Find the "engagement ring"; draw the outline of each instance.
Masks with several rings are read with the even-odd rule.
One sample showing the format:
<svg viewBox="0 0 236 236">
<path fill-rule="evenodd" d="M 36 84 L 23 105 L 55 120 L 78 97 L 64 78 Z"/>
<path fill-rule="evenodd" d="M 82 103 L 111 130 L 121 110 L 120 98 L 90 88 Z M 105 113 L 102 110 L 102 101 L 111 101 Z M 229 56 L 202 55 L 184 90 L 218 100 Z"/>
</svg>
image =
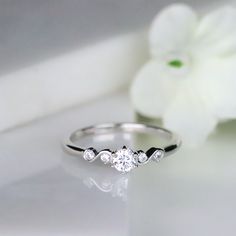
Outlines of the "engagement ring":
<svg viewBox="0 0 236 236">
<path fill-rule="evenodd" d="M 176 151 L 180 146 L 181 142 L 177 135 L 166 129 L 156 126 L 137 123 L 112 123 L 110 124 L 104 124 L 92 126 L 77 130 L 70 134 L 66 140 L 64 144 L 65 150 L 71 154 L 79 156 L 83 158 L 89 162 L 93 162 L 98 159 L 105 164 L 115 168 L 117 170 L 124 173 L 128 172 L 139 166 L 146 164 L 151 161 L 159 162 L 160 160 Z M 132 150 L 131 148 L 124 146 L 117 150 L 112 150 L 108 149 L 98 150 L 93 147 L 84 148 L 76 144 L 77 141 L 85 137 L 90 136 L 108 134 L 113 134 L 117 132 L 130 133 L 141 133 L 153 135 L 157 135 L 158 137 L 163 138 L 169 142 L 169 144 L 162 147 L 158 145 L 154 147 L 153 146 L 149 147 L 146 151 L 142 150 Z"/>
</svg>

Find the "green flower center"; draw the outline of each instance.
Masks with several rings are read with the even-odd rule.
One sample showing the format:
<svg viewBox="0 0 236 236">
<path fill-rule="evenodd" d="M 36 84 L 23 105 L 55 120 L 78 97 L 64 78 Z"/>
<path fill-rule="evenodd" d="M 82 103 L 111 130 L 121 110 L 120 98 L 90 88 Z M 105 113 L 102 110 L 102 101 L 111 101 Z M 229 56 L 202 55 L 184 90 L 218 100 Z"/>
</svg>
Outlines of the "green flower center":
<svg viewBox="0 0 236 236">
<path fill-rule="evenodd" d="M 168 64 L 169 66 L 177 68 L 181 68 L 184 64 L 181 60 L 177 59 L 175 59 L 168 62 Z"/>
</svg>

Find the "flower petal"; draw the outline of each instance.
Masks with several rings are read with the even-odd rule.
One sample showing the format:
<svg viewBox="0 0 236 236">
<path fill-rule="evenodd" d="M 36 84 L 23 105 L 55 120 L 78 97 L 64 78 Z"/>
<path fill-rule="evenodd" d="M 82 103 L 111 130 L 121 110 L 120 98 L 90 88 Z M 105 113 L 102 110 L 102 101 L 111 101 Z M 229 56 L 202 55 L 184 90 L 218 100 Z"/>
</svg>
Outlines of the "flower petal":
<svg viewBox="0 0 236 236">
<path fill-rule="evenodd" d="M 199 69 L 197 77 L 198 77 L 198 87 L 201 92 L 201 97 L 204 102 L 207 106 L 209 111 L 221 120 L 226 119 L 235 119 L 236 115 L 236 56 L 225 59 L 227 58 L 221 59 L 217 59 L 206 62 Z"/>
<path fill-rule="evenodd" d="M 169 53 L 174 53 L 177 51 L 184 50 L 190 42 L 197 22 L 197 17 L 194 11 L 188 6 L 184 4 L 174 4 L 162 10 L 157 16 L 154 20 L 150 30 L 149 41 L 150 39 L 150 48 L 152 55 L 160 57 L 164 54 Z"/>
<path fill-rule="evenodd" d="M 172 103 L 168 108 L 168 109 L 164 115 L 163 120 L 165 126 L 178 133 L 181 137 L 184 143 L 188 145 L 193 146 L 201 144 L 213 130 L 216 126 L 217 122 L 216 118 L 212 116 L 210 112 L 198 96 L 198 92 L 190 81 L 186 82 L 188 83 L 184 83 Z"/>
<path fill-rule="evenodd" d="M 133 83 L 131 87 L 131 98 L 134 106 L 137 111 L 141 114 L 147 116 L 156 118 L 162 116 L 167 106 L 168 106 L 175 95 L 179 85 L 181 84 L 181 80 L 177 78 L 172 78 L 168 70 L 156 61 L 150 61 L 141 69 Z"/>
<path fill-rule="evenodd" d="M 205 16 L 200 22 L 196 30 L 195 39 L 195 44 L 196 46 L 195 51 L 200 53 L 202 52 L 214 55 L 225 55 L 229 53 L 236 53 L 236 29 L 235 25 L 236 19 L 236 8 L 228 6 L 219 9 Z"/>
</svg>

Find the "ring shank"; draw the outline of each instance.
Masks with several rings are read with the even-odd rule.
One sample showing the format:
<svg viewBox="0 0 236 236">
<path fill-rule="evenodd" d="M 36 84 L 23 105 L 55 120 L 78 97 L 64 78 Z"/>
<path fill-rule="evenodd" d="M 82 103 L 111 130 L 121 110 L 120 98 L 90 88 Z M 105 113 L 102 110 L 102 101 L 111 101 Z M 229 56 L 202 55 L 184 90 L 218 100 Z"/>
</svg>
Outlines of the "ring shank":
<svg viewBox="0 0 236 236">
<path fill-rule="evenodd" d="M 177 150 L 181 144 L 181 142 L 177 135 L 166 129 L 160 127 L 149 125 L 137 123 L 106 123 L 108 124 L 103 124 L 91 126 L 81 129 L 77 130 L 70 135 L 66 140 L 65 142 L 65 146 L 66 150 L 75 155 L 82 154 L 84 151 L 84 149 L 76 145 L 74 142 L 86 136 L 93 135 L 97 135 L 110 133 L 117 132 L 140 132 L 152 134 L 156 135 L 160 137 L 169 141 L 169 145 L 162 147 L 165 152 L 165 156 L 167 156 Z"/>
</svg>

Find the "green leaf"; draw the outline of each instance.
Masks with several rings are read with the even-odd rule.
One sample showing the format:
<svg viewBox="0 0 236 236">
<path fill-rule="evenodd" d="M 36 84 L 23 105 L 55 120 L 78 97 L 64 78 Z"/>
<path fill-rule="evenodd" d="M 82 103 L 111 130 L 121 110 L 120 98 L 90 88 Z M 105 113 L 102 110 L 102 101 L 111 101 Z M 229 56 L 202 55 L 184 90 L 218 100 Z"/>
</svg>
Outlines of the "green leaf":
<svg viewBox="0 0 236 236">
<path fill-rule="evenodd" d="M 168 65 L 176 68 L 179 68 L 183 66 L 183 62 L 177 59 L 175 59 L 170 61 L 169 60 Z"/>
</svg>

